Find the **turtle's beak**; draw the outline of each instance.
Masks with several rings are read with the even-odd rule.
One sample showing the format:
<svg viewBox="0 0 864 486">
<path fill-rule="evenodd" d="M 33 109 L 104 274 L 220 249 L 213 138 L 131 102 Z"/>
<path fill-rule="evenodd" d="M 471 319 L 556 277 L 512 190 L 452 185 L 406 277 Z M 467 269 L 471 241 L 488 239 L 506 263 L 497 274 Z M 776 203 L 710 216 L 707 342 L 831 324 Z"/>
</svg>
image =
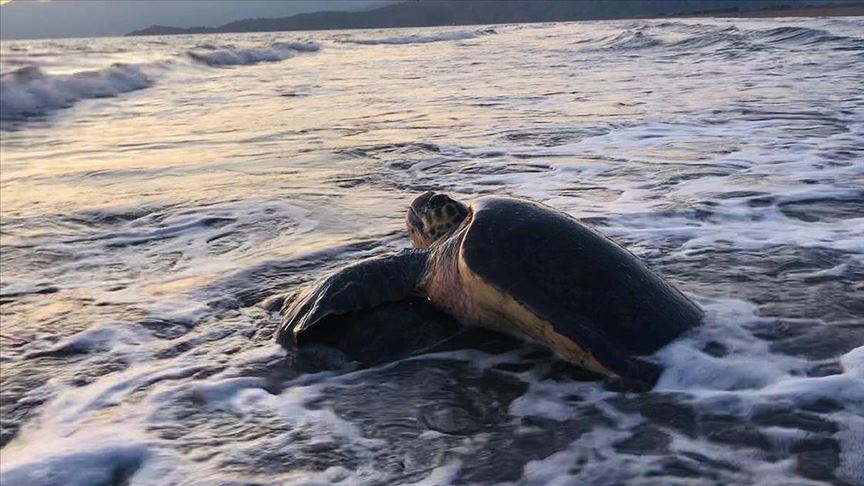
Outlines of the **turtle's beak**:
<svg viewBox="0 0 864 486">
<path fill-rule="evenodd" d="M 422 228 L 422 221 L 416 211 L 413 207 L 409 207 L 406 222 L 409 228 L 413 228 L 418 230 Z"/>
<path fill-rule="evenodd" d="M 409 228 L 413 228 L 418 231 L 421 231 L 423 227 L 423 222 L 420 216 L 424 212 L 429 201 L 435 193 L 431 191 L 427 191 L 414 199 L 410 205 L 408 210 L 407 221 Z"/>
<path fill-rule="evenodd" d="M 416 248 L 424 248 L 429 245 L 422 237 L 424 225 L 420 215 L 425 208 L 426 204 L 433 194 L 431 191 L 416 197 L 409 207 L 406 217 L 406 224 L 413 243 Z"/>
</svg>

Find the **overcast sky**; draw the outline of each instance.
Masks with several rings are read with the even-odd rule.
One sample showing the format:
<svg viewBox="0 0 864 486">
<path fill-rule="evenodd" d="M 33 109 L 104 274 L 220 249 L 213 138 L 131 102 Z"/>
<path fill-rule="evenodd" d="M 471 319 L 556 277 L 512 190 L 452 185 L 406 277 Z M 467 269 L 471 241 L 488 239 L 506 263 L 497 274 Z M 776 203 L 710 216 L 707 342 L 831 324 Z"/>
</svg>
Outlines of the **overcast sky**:
<svg viewBox="0 0 864 486">
<path fill-rule="evenodd" d="M 0 0 L 0 38 L 40 38 L 120 35 L 155 24 L 184 27 L 201 26 L 213 27 L 236 20 L 259 17 L 283 17 L 299 13 L 324 10 L 357 10 L 382 5 L 382 0 L 61 0 L 45 1 L 23 0 Z"/>
</svg>

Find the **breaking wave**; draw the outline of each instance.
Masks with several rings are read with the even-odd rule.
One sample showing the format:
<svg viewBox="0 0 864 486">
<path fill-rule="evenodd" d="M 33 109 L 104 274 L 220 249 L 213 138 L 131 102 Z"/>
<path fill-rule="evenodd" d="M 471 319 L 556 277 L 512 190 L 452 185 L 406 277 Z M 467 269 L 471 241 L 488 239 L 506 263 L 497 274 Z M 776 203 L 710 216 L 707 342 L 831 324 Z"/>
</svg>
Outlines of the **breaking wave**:
<svg viewBox="0 0 864 486">
<path fill-rule="evenodd" d="M 49 75 L 36 66 L 27 66 L 0 76 L 0 120 L 13 121 L 42 116 L 52 111 L 69 107 L 83 99 L 114 97 L 120 94 L 146 88 L 155 83 L 151 72 L 153 65 L 115 64 L 105 69 L 62 75 Z"/>
<path fill-rule="evenodd" d="M 205 46 L 205 50 L 192 51 L 188 52 L 189 57 L 198 62 L 212 66 L 250 65 L 265 62 L 277 62 L 285 60 L 303 52 L 313 52 L 321 50 L 320 44 L 313 42 L 275 42 L 269 48 L 219 49 L 212 46 Z"/>
<path fill-rule="evenodd" d="M 364 45 L 389 45 L 416 44 L 422 44 L 446 41 L 451 41 L 472 39 L 482 35 L 488 35 L 498 33 L 493 29 L 486 29 L 479 31 L 465 31 L 449 32 L 427 35 L 416 35 L 381 38 L 357 39 L 349 39 L 343 40 L 343 42 Z"/>
<path fill-rule="evenodd" d="M 756 39 L 770 44 L 781 43 L 807 45 L 812 45 L 831 42 L 858 41 L 860 44 L 860 39 L 854 39 L 847 37 L 833 35 L 824 30 L 804 27 L 790 26 L 785 26 L 765 30 L 753 31 L 750 32 Z"/>
<path fill-rule="evenodd" d="M 668 47 L 677 51 L 685 51 L 691 54 L 704 54 L 709 48 L 722 53 L 724 48 L 740 49 L 744 51 L 751 51 L 780 46 L 795 46 L 806 47 L 830 43 L 834 49 L 848 50 L 864 48 L 864 39 L 833 35 L 824 30 L 802 27 L 789 26 L 766 29 L 740 29 L 735 26 L 720 28 L 706 28 L 702 25 L 672 24 L 658 24 L 623 30 L 616 35 L 608 35 L 577 41 L 589 50 L 601 49 L 606 50 L 633 50 L 656 47 Z M 676 30 L 686 35 L 683 39 L 668 35 Z"/>
<path fill-rule="evenodd" d="M 663 44 L 660 40 L 652 36 L 637 30 L 638 31 L 625 31 L 613 37 L 604 39 L 599 42 L 600 47 L 608 49 L 637 49 L 657 46 Z"/>
</svg>

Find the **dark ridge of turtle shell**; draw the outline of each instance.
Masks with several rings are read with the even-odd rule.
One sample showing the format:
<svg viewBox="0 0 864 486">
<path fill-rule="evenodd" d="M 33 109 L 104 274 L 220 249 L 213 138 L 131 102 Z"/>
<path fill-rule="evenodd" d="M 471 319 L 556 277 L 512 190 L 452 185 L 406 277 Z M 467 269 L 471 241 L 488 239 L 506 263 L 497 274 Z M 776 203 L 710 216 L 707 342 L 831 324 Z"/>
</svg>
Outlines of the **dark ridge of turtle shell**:
<svg viewBox="0 0 864 486">
<path fill-rule="evenodd" d="M 636 354 L 650 354 L 700 322 L 703 312 L 681 293 L 652 271 L 634 255 L 610 239 L 565 214 L 538 203 L 502 197 L 485 197 L 475 200 L 473 220 L 463 242 L 462 252 L 466 265 L 486 282 L 512 297 L 544 320 L 551 322 L 558 331 L 581 344 L 586 344 L 589 334 L 604 340 L 603 346 L 612 345 Z"/>
</svg>

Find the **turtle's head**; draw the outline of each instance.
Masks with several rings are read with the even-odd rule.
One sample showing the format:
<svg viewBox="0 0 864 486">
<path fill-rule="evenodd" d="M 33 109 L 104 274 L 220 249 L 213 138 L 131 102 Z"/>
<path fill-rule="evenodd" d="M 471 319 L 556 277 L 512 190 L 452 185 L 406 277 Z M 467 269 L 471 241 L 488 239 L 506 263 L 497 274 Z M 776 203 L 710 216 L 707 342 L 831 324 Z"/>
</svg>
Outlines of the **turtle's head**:
<svg viewBox="0 0 864 486">
<path fill-rule="evenodd" d="M 425 248 L 446 237 L 462 224 L 468 214 L 468 207 L 464 204 L 451 198 L 446 195 L 428 191 L 416 198 L 410 205 L 406 219 L 406 223 L 414 246 L 418 248 Z"/>
</svg>

